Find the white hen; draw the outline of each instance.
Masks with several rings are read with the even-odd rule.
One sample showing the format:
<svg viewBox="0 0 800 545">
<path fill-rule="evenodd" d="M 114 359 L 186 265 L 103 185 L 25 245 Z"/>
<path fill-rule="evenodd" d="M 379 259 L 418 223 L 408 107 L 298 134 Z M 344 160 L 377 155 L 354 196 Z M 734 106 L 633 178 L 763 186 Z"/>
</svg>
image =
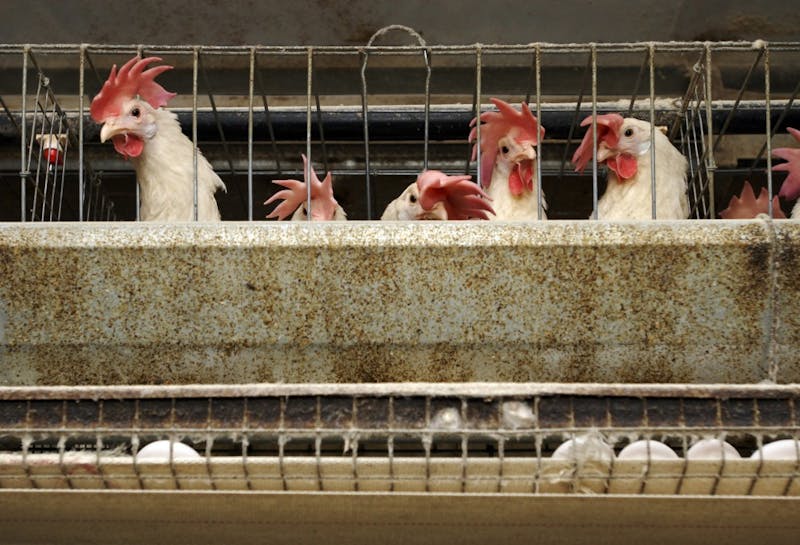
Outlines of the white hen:
<svg viewBox="0 0 800 545">
<path fill-rule="evenodd" d="M 175 114 L 161 108 L 174 96 L 154 81 L 155 77 L 173 67 L 163 65 L 145 70 L 147 65 L 161 59 L 154 57 L 142 59 L 135 56 L 117 71 L 115 65 L 102 89 L 94 98 L 91 105 L 91 117 L 98 123 L 103 123 L 100 135 L 102 143 L 111 138 L 117 152 L 133 162 L 140 191 L 140 218 L 145 221 L 190 221 L 194 219 L 194 145 L 182 132 Z M 226 190 L 225 185 L 199 150 L 197 156 L 197 220 L 202 221 L 219 221 L 220 215 L 214 195 L 217 190 Z"/>
<path fill-rule="evenodd" d="M 485 112 L 480 115 L 481 127 L 480 143 L 476 142 L 478 134 L 476 117 L 470 124 L 472 128 L 468 139 L 475 142 L 471 159 L 475 160 L 480 148 L 481 166 L 481 182 L 493 204 L 495 212 L 490 218 L 496 220 L 538 220 L 538 198 L 536 178 L 536 148 L 539 138 L 544 138 L 544 130 L 525 102 L 521 102 L 521 112 L 515 109 L 507 103 L 499 99 L 491 98 L 492 103 L 498 108 L 498 112 Z M 546 219 L 547 205 L 542 194 L 542 219 Z"/>
<path fill-rule="evenodd" d="M 487 199 L 487 195 L 471 179 L 470 175 L 450 176 L 437 170 L 427 170 L 420 174 L 415 182 L 409 185 L 399 197 L 389 203 L 380 220 L 445 220 L 488 219 L 493 210 Z"/>
<path fill-rule="evenodd" d="M 651 185 L 651 145 L 655 144 L 655 159 L 656 219 L 687 219 L 690 213 L 687 192 L 687 161 L 660 130 L 655 130 L 655 140 L 651 143 L 651 126 L 649 122 L 631 118 L 624 118 L 618 114 L 597 115 L 597 164 L 605 163 L 608 168 L 607 189 L 598 202 L 598 220 L 644 220 L 652 218 Z M 589 129 L 572 159 L 576 171 L 581 173 L 592 158 L 592 130 Z M 591 126 L 592 120 L 591 115 L 582 121 L 581 126 Z"/>
<path fill-rule="evenodd" d="M 320 181 L 313 167 L 309 165 L 307 158 L 303 153 L 302 157 L 304 168 L 304 182 L 292 179 L 280 180 L 274 180 L 272 182 L 285 188 L 277 192 L 264 203 L 265 205 L 277 201 L 281 201 L 267 217 L 282 220 L 292 214 L 291 221 L 305 221 L 309 218 L 307 214 L 308 196 L 308 182 L 310 177 L 311 186 L 310 193 L 311 217 L 312 221 L 341 221 L 347 219 L 346 213 L 334 198 L 331 172 L 327 173 L 324 180 Z"/>
</svg>

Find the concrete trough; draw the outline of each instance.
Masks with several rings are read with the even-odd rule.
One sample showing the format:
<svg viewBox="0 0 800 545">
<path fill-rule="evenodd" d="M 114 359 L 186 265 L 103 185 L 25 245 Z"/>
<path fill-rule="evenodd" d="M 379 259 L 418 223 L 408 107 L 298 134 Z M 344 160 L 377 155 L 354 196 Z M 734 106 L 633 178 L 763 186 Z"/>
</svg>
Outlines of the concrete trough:
<svg viewBox="0 0 800 545">
<path fill-rule="evenodd" d="M 769 379 L 782 383 L 800 382 L 800 222 L 756 220 L 623 223 L 556 221 L 538 223 L 408 222 L 157 224 L 113 223 L 0 224 L 0 383 L 8 385 L 157 384 L 284 382 L 302 383 L 424 381 L 751 383 Z"/>
</svg>

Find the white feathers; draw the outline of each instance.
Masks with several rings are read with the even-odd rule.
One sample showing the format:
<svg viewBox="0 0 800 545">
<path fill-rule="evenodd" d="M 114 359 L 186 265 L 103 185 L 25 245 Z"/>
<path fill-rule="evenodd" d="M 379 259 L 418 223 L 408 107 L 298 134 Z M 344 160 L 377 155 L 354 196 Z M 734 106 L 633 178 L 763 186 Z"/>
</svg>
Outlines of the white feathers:
<svg viewBox="0 0 800 545">
<path fill-rule="evenodd" d="M 620 181 L 616 173 L 609 169 L 607 189 L 598 202 L 598 220 L 647 220 L 652 218 L 651 187 L 651 154 L 648 147 L 636 157 L 638 166 L 637 173 L 632 179 Z M 687 192 L 687 160 L 670 142 L 660 130 L 655 130 L 655 159 L 656 219 L 686 219 L 689 215 L 689 206 Z M 642 134 L 650 135 L 650 122 L 627 117 L 624 122 L 621 132 L 628 126 L 640 127 Z"/>
<path fill-rule="evenodd" d="M 140 188 L 140 218 L 144 221 L 194 221 L 194 151 L 192 142 L 182 133 L 176 114 L 159 108 L 154 111 L 158 128 L 156 134 L 150 139 L 145 140 L 145 146 L 141 155 L 137 158 L 132 159 Z M 217 190 L 227 191 L 225 185 L 199 150 L 197 154 L 197 185 L 198 221 L 220 221 L 220 215 L 214 195 Z"/>
<path fill-rule="evenodd" d="M 513 195 L 509 186 L 509 179 L 514 165 L 499 159 L 495 163 L 492 175 L 492 181 L 486 192 L 491 199 L 492 205 L 495 211 L 495 215 L 489 214 L 490 220 L 521 221 L 538 220 L 538 196 L 535 172 L 535 161 L 534 165 L 533 191 L 524 191 L 518 196 Z M 546 220 L 547 202 L 542 194 L 542 220 Z"/>
</svg>

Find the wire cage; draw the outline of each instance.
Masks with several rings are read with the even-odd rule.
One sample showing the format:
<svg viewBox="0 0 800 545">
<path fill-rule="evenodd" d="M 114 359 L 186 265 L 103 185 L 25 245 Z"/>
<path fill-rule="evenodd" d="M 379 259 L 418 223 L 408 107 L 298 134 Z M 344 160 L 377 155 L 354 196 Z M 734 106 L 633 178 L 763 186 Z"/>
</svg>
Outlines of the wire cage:
<svg viewBox="0 0 800 545">
<path fill-rule="evenodd" d="M 485 385 L 380 384 L 369 385 L 125 387 L 0 389 L 0 488 L 290 491 L 411 492 L 469 493 L 703 495 L 710 496 L 800 496 L 800 432 L 797 415 L 797 386 L 678 387 L 666 385 L 637 386 L 493 384 L 489 396 Z"/>
<path fill-rule="evenodd" d="M 588 115 L 616 112 L 645 120 L 664 132 L 689 161 L 688 188 L 692 219 L 715 218 L 746 180 L 776 195 L 783 175 L 771 173 L 771 148 L 789 144 L 784 128 L 800 125 L 796 68 L 800 50 L 799 43 L 679 42 L 430 46 L 412 29 L 394 26 L 381 30 L 363 47 L 264 47 L 53 45 L 0 46 L 1 98 L 5 114 L 0 119 L 0 157 L 4 220 L 135 220 L 138 213 L 137 184 L 130 164 L 99 140 L 99 128 L 88 115 L 88 105 L 111 69 L 135 55 L 156 55 L 176 68 L 160 77 L 166 88 L 179 94 L 167 107 L 177 113 L 183 129 L 227 184 L 228 193 L 216 195 L 224 220 L 262 220 L 270 208 L 262 204 L 276 189 L 271 180 L 302 176 L 301 152 L 307 154 L 319 172 L 333 172 L 336 197 L 351 219 L 373 219 L 425 168 L 480 176 L 468 142 L 469 122 L 479 112 L 493 108 L 487 98 L 498 97 L 516 105 L 525 100 L 547 131 L 538 151 L 537 181 L 547 196 L 550 219 L 584 219 L 590 217 L 604 189 L 603 169 L 595 164 L 579 175 L 568 162 L 586 130 L 578 125 Z M 41 158 L 56 146 L 61 148 L 59 160 L 52 164 Z"/>
</svg>

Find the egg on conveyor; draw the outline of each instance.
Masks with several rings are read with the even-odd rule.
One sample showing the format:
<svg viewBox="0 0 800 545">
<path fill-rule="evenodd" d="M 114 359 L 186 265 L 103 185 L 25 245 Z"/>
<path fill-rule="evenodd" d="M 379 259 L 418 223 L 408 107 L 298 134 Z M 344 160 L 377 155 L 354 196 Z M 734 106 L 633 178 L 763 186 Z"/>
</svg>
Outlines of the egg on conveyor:
<svg viewBox="0 0 800 545">
<path fill-rule="evenodd" d="M 593 433 L 587 433 L 575 437 L 564 442 L 556 448 L 551 457 L 552 459 L 587 461 L 598 461 L 609 462 L 613 460 L 614 456 L 614 451 L 603 439 L 599 434 Z"/>
<path fill-rule="evenodd" d="M 702 439 L 689 448 L 686 454 L 686 459 L 701 459 L 710 460 L 733 459 L 740 459 L 741 457 L 737 450 L 728 442 L 718 439 Z"/>
<path fill-rule="evenodd" d="M 636 460 L 640 459 L 665 460 L 677 459 L 680 457 L 670 447 L 661 442 L 653 440 L 639 440 L 631 443 L 621 450 L 617 457 L 618 460 Z"/>
<path fill-rule="evenodd" d="M 136 462 L 144 462 L 165 463 L 170 461 L 170 440 L 160 440 L 148 444 L 138 451 L 136 458 Z M 202 458 L 199 453 L 189 446 L 180 442 L 172 442 L 172 461 L 186 461 Z"/>
<path fill-rule="evenodd" d="M 764 445 L 758 450 L 753 453 L 751 459 L 759 459 L 763 457 L 764 460 L 800 460 L 800 441 L 793 439 L 785 439 L 772 442 Z"/>
</svg>

